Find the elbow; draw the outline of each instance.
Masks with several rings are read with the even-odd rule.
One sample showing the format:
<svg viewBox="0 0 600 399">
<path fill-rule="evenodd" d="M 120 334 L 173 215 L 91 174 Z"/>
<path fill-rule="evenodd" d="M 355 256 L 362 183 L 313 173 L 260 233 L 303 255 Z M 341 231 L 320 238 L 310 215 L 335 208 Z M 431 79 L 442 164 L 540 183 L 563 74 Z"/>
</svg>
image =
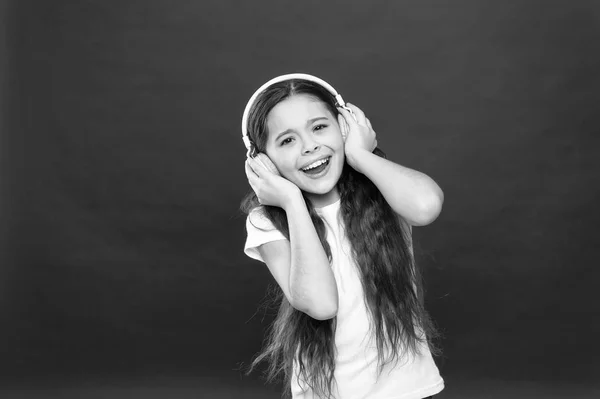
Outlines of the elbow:
<svg viewBox="0 0 600 399">
<path fill-rule="evenodd" d="M 413 219 L 411 224 L 415 226 L 424 226 L 430 224 L 437 219 L 441 212 L 444 200 L 444 196 L 442 191 L 438 188 L 435 192 L 431 194 L 426 198 L 421 200 L 418 206 L 418 210 L 416 213 L 416 217 Z"/>
<path fill-rule="evenodd" d="M 334 318 L 337 314 L 338 309 L 336 304 L 336 306 L 334 307 L 330 307 L 326 308 L 322 307 L 318 309 L 313 309 L 313 310 L 309 312 L 304 312 L 306 313 L 311 317 L 314 319 L 322 321 L 327 320 Z"/>
<path fill-rule="evenodd" d="M 315 301 L 311 301 L 311 303 L 300 303 L 297 301 L 291 302 L 292 306 L 296 309 L 306 314 L 312 318 L 318 320 L 326 320 L 334 318 L 337 314 L 338 310 L 338 305 L 337 294 L 334 298 L 330 298 L 329 300 Z"/>
</svg>

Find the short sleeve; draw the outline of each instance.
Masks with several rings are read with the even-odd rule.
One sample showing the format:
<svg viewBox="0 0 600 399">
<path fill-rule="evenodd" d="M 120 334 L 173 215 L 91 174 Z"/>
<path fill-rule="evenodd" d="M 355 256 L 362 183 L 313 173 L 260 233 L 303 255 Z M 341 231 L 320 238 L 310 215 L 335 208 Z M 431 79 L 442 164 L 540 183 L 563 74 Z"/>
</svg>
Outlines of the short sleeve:
<svg viewBox="0 0 600 399">
<path fill-rule="evenodd" d="M 257 248 L 266 243 L 279 240 L 285 240 L 286 238 L 272 223 L 265 214 L 264 207 L 260 206 L 250 212 L 246 219 L 246 226 L 247 236 L 244 248 L 244 253 L 251 258 L 264 262 Z"/>
</svg>

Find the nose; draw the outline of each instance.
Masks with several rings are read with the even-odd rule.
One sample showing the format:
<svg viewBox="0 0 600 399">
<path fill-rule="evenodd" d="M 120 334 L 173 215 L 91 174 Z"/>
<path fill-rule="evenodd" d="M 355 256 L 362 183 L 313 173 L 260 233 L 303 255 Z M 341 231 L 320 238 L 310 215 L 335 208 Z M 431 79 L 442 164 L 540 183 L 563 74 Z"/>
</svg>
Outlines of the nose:
<svg viewBox="0 0 600 399">
<path fill-rule="evenodd" d="M 320 147 L 320 144 L 312 140 L 307 140 L 304 145 L 303 148 L 302 153 L 305 154 L 309 154 L 313 152 L 318 151 Z"/>
</svg>

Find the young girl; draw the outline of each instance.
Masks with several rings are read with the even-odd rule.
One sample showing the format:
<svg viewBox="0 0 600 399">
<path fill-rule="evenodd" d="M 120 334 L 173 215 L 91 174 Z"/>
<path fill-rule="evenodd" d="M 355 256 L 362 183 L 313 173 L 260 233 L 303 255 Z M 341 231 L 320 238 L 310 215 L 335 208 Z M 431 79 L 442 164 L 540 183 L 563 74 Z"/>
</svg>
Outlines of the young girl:
<svg viewBox="0 0 600 399">
<path fill-rule="evenodd" d="M 280 307 L 263 349 L 251 366 L 267 360 L 269 381 L 282 373 L 293 398 L 377 399 L 424 398 L 442 391 L 444 383 L 432 358 L 434 329 L 423 306 L 420 274 L 412 257 L 411 226 L 427 225 L 437 218 L 442 206 L 443 193 L 436 183 L 426 175 L 389 161 L 377 147 L 376 134 L 362 110 L 354 105 L 344 103 L 331 86 L 310 75 L 284 75 L 291 78 L 277 79 L 250 99 L 243 121 L 245 142 L 249 150 L 245 168 L 252 191 L 243 199 L 242 210 L 247 214 L 245 254 L 267 265 L 280 289 Z"/>
</svg>

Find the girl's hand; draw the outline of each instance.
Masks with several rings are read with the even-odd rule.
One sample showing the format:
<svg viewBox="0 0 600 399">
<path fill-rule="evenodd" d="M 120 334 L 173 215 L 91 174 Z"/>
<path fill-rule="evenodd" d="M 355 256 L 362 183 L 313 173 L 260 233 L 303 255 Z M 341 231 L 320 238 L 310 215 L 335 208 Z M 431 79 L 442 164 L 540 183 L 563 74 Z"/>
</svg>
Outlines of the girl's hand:
<svg viewBox="0 0 600 399">
<path fill-rule="evenodd" d="M 259 202 L 262 205 L 276 206 L 285 209 L 291 202 L 297 196 L 301 195 L 299 188 L 295 184 L 265 168 L 262 163 L 252 158 L 247 158 L 245 165 L 246 174 L 250 185 L 256 194 Z M 258 157 L 267 157 L 263 154 L 259 154 Z"/>
<path fill-rule="evenodd" d="M 365 151 L 372 152 L 377 146 L 376 134 L 371 125 L 369 119 L 365 116 L 364 112 L 353 104 L 347 103 L 346 105 L 351 109 L 356 117 L 356 121 L 350 112 L 342 108 L 338 108 L 340 112 L 338 119 L 342 132 L 345 136 L 345 143 L 344 147 L 347 160 L 350 166 L 354 167 L 353 163 L 354 155 L 361 151 Z"/>
</svg>

